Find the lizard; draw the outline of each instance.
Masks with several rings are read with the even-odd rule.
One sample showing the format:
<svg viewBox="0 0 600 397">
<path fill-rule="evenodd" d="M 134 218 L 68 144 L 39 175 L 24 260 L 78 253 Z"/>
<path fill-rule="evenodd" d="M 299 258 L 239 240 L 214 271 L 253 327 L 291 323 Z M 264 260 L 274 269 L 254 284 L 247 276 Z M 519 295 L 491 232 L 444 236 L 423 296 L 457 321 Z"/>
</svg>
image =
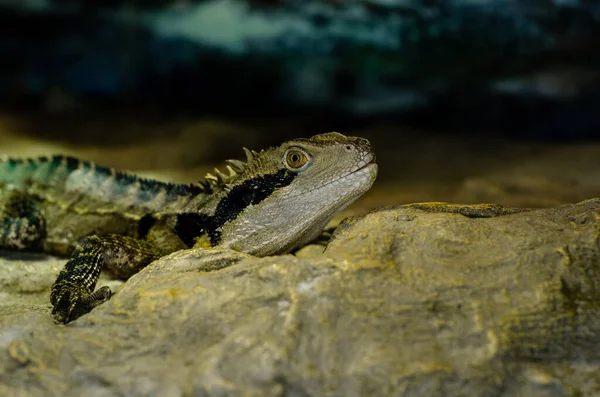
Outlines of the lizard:
<svg viewBox="0 0 600 397">
<path fill-rule="evenodd" d="M 379 169 L 370 142 L 364 138 L 329 132 L 306 138 L 294 139 L 258 152 L 243 147 L 247 160 L 226 160 L 226 173 L 216 169 L 199 182 L 188 184 L 170 183 L 142 177 L 69 156 L 57 155 L 48 157 L 16 158 L 5 157 L 0 160 L 0 247 L 8 250 L 40 252 L 68 258 L 51 287 L 50 298 L 53 317 L 57 323 L 68 324 L 110 299 L 112 293 L 108 285 L 95 289 L 100 273 L 104 269 L 125 280 L 159 258 L 181 249 L 222 247 L 259 256 L 266 256 L 290 253 L 317 238 L 334 215 L 348 206 L 372 187 Z"/>
</svg>

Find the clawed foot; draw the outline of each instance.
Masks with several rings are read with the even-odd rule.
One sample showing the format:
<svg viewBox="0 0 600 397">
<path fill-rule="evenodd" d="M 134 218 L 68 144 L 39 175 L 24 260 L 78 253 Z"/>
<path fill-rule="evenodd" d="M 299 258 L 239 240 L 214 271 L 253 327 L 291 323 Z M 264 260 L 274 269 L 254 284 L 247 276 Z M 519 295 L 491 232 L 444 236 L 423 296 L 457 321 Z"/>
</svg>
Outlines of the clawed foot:
<svg viewBox="0 0 600 397">
<path fill-rule="evenodd" d="M 89 294 L 85 288 L 74 283 L 66 281 L 61 281 L 52 286 L 51 301 L 53 307 L 52 314 L 57 322 L 65 324 L 76 319 L 92 310 L 95 307 L 109 300 L 111 296 L 111 291 L 109 287 L 105 286 Z"/>
</svg>

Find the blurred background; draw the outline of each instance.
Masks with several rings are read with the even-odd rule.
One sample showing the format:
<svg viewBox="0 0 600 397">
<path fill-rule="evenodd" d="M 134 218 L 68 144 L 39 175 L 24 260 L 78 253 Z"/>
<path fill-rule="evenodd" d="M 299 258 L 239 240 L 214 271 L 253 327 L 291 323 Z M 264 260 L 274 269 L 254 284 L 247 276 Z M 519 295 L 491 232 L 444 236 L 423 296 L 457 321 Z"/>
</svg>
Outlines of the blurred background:
<svg viewBox="0 0 600 397">
<path fill-rule="evenodd" d="M 354 208 L 362 209 L 417 201 L 494 202 L 515 206 L 546 207 L 600 196 L 600 2 L 593 0 L 193 0 L 0 0 L 0 153 L 21 156 L 55 153 L 68 153 L 147 176 L 184 182 L 197 181 L 226 158 L 243 158 L 242 146 L 257 149 L 288 139 L 333 131 L 369 138 L 375 147 L 381 172 L 374 188 Z"/>
</svg>

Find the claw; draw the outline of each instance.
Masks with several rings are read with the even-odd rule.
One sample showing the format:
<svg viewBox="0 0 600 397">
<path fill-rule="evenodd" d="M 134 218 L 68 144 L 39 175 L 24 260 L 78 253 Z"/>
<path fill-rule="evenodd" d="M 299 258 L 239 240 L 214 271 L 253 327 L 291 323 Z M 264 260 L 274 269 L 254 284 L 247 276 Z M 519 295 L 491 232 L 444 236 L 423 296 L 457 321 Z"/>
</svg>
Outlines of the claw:
<svg viewBox="0 0 600 397">
<path fill-rule="evenodd" d="M 97 306 L 109 300 L 112 294 L 109 287 L 105 286 L 92 293 L 88 293 L 84 288 L 68 282 L 63 282 L 54 286 L 51 301 L 53 305 L 52 314 L 57 322 L 65 324 L 75 320 L 81 316 L 87 313 Z"/>
<path fill-rule="evenodd" d="M 73 313 L 74 314 L 77 307 L 77 302 L 75 302 L 70 305 L 70 306 L 64 321 L 65 324 L 69 322 L 70 322 L 73 317 Z"/>
<path fill-rule="evenodd" d="M 72 293 L 69 298 L 69 303 L 70 303 L 66 318 L 64 319 L 66 324 L 78 317 L 73 315 L 78 312 L 82 312 L 82 303 L 86 298 L 79 293 Z"/>
</svg>

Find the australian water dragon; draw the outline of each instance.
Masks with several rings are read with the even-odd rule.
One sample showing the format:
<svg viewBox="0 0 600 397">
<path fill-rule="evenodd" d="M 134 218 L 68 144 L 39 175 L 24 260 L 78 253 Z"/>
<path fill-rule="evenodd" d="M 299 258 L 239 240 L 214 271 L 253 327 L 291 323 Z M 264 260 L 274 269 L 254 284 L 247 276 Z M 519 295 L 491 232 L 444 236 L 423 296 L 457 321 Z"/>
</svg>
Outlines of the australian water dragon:
<svg viewBox="0 0 600 397">
<path fill-rule="evenodd" d="M 368 139 L 327 132 L 308 139 L 298 139 L 258 152 L 245 149 L 247 161 L 229 160 L 226 174 L 217 171 L 198 184 L 173 184 L 142 178 L 67 156 L 42 157 L 34 159 L 0 159 L 0 247 L 12 250 L 37 251 L 70 257 L 52 286 L 50 298 L 56 320 L 63 323 L 74 320 L 110 298 L 111 292 L 107 286 L 94 290 L 101 271 L 104 267 L 125 280 L 153 261 L 169 253 L 185 248 L 220 246 L 260 256 L 286 253 L 309 242 L 319 235 L 330 219 L 371 187 L 377 175 L 375 157 Z"/>
</svg>

